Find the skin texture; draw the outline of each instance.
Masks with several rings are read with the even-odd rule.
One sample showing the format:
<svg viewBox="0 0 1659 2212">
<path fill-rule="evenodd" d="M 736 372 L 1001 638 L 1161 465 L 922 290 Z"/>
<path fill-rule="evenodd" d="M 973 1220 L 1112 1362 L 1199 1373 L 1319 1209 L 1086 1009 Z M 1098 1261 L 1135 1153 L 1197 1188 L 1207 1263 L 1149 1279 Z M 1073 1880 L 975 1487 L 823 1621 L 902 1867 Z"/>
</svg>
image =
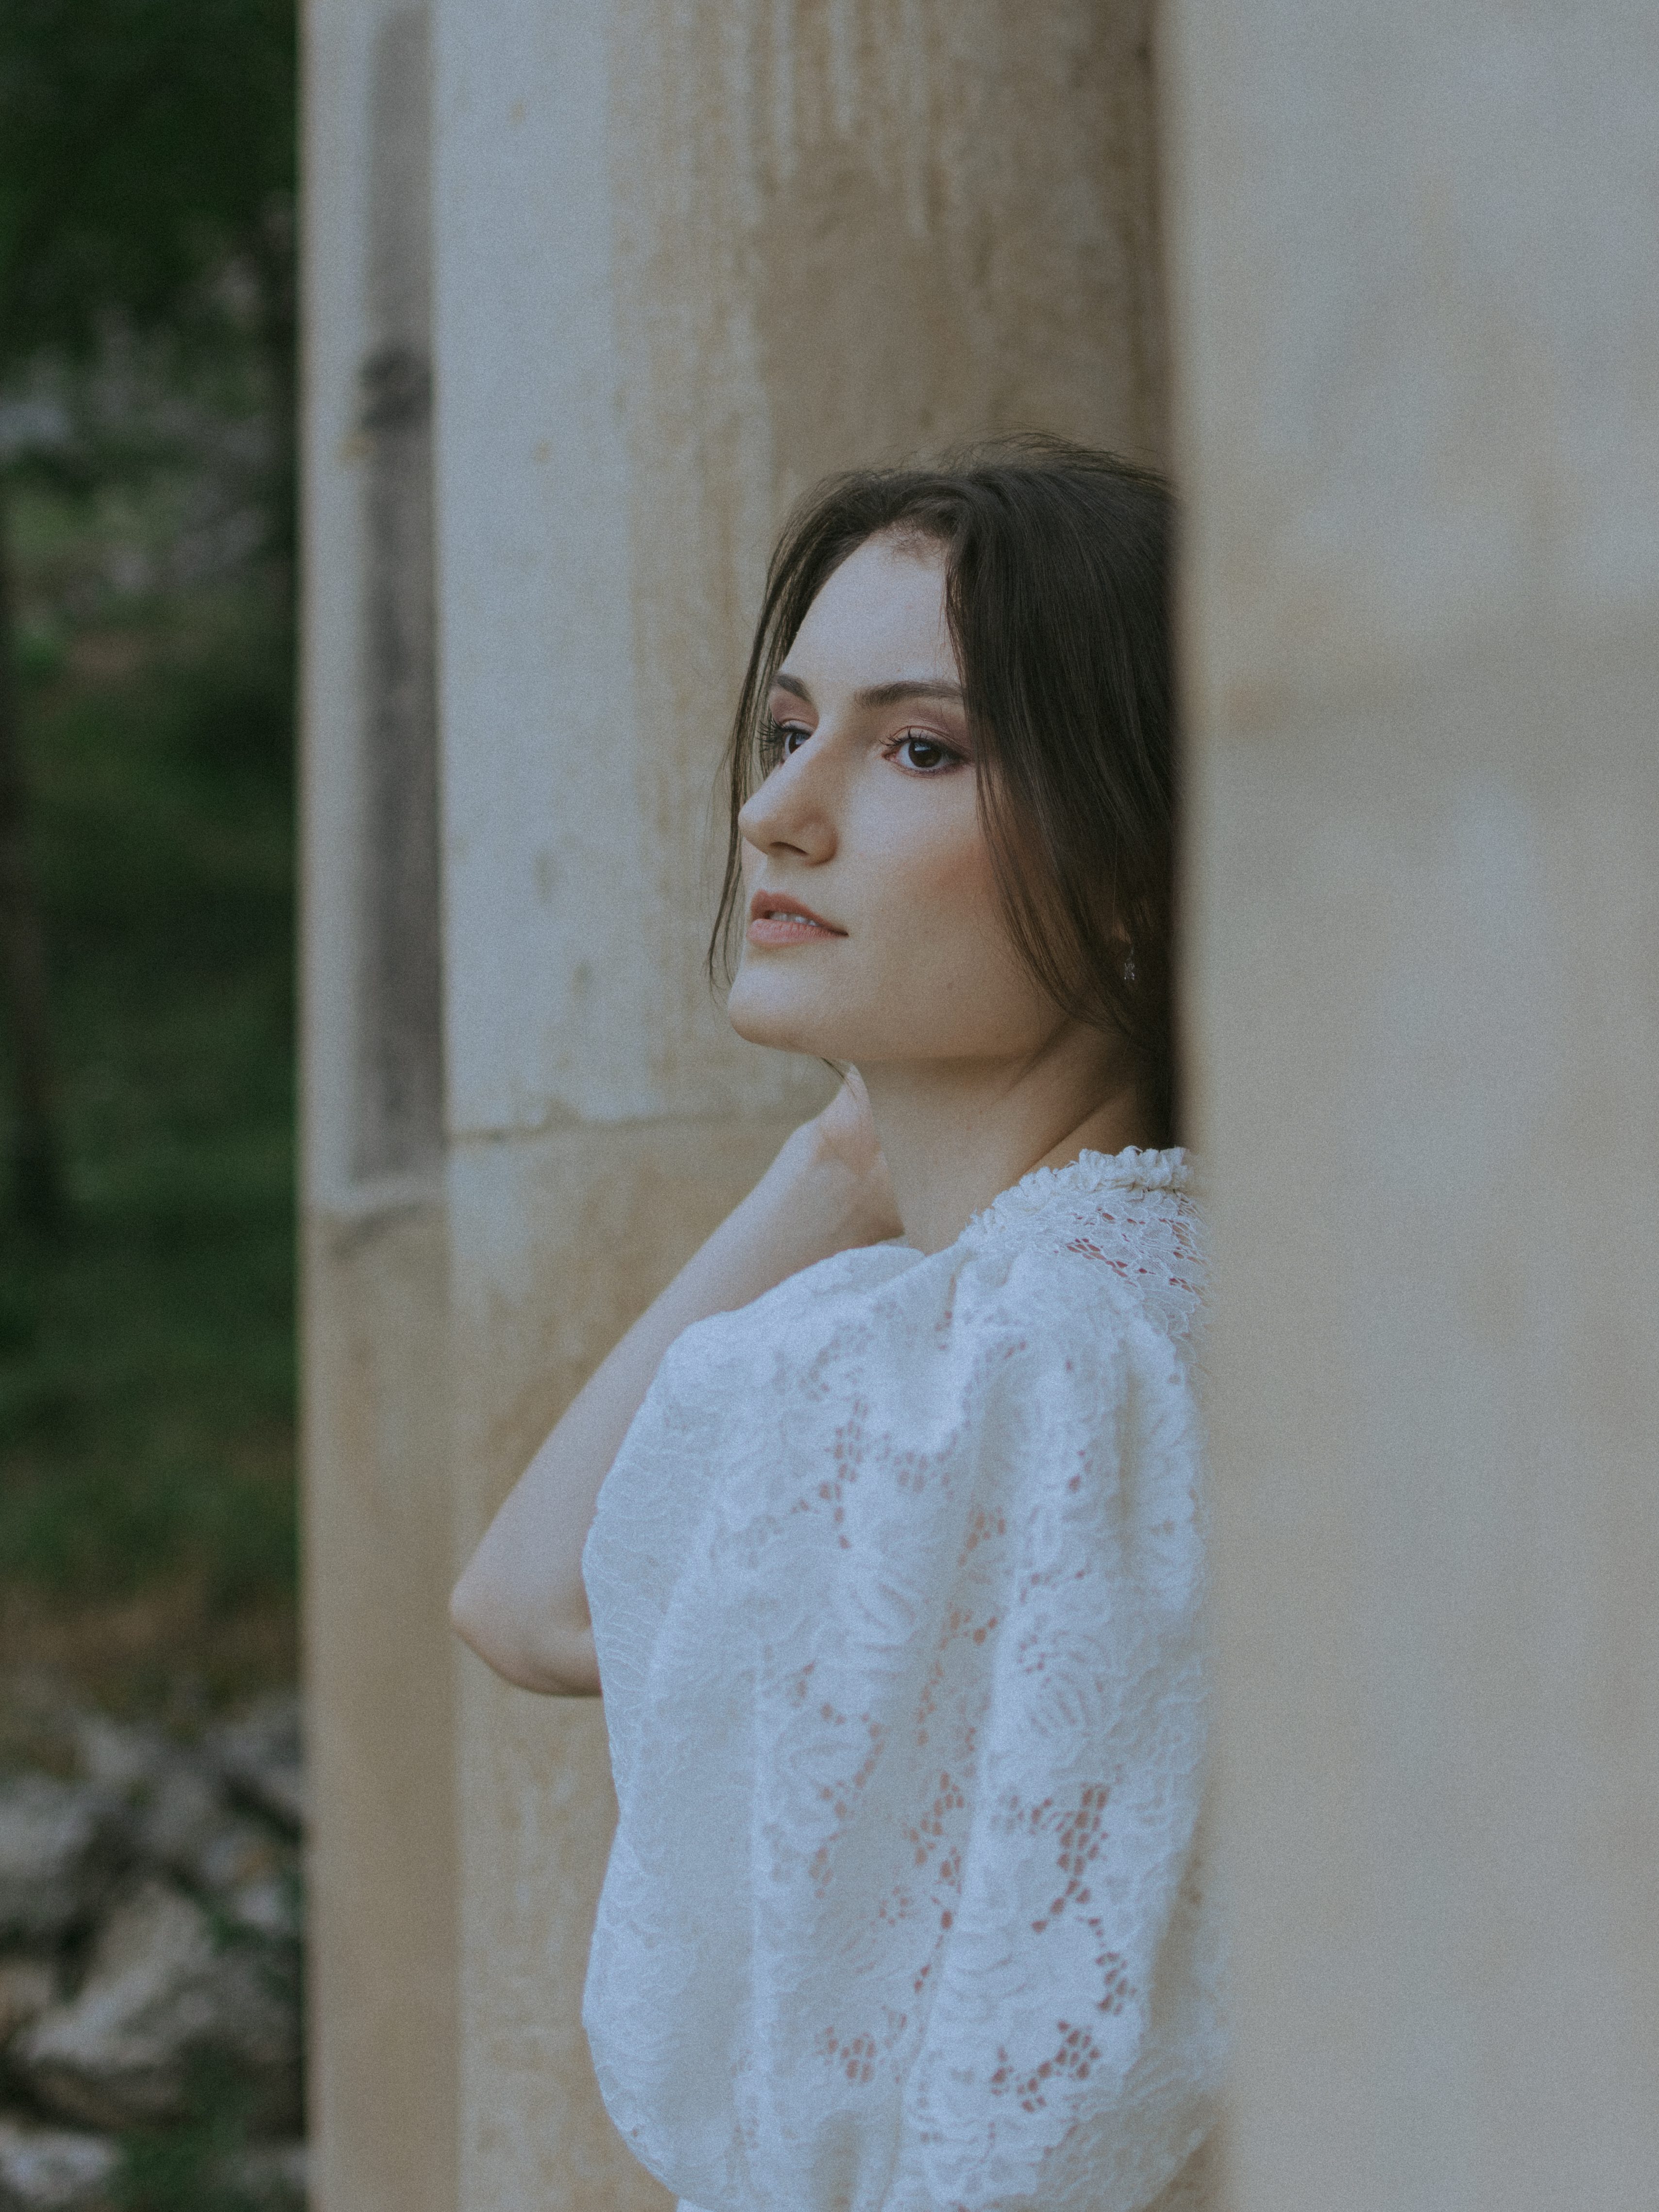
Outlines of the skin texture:
<svg viewBox="0 0 1659 2212">
<path fill-rule="evenodd" d="M 539 1692 L 586 1695 L 600 1688 L 580 1562 L 599 1490 L 669 1343 L 696 1319 L 745 1304 L 792 1273 L 836 1251 L 902 1233 L 925 1252 L 945 1249 L 977 1211 L 1030 1169 L 1147 1141 L 1146 1114 L 1118 1045 L 1066 1018 L 1029 977 L 1009 942 L 979 817 L 975 763 L 945 612 L 942 556 L 933 544 L 886 536 L 866 543 L 827 580 L 786 656 L 770 699 L 771 767 L 739 817 L 750 921 L 728 1011 L 746 1039 L 850 1065 L 841 1091 L 825 1111 L 793 1134 L 766 1175 L 590 1378 L 507 1498 L 455 1590 L 451 1619 L 463 1639 L 507 1680 Z"/>
</svg>

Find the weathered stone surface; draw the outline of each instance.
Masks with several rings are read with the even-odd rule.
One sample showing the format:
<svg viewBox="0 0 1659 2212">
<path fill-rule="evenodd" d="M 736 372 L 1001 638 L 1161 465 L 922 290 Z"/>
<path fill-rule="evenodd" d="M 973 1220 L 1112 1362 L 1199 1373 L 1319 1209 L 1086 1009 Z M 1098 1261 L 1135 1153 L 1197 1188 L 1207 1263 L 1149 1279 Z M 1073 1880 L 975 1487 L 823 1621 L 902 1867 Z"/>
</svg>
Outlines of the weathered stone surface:
<svg viewBox="0 0 1659 2212">
<path fill-rule="evenodd" d="M 112 2188 L 119 2159 L 115 2146 L 96 2136 L 78 2132 L 36 2127 L 0 2116 L 0 2212 L 107 2212 L 112 2202 Z"/>
<path fill-rule="evenodd" d="M 293 2125 L 298 2109 L 298 2021 L 268 1945 L 219 1939 L 204 1909 L 174 1887 L 148 1878 L 114 1906 L 100 1932 L 86 1979 L 74 1999 L 45 2014 L 18 2036 L 9 2055 L 14 2069 L 46 2108 L 72 2119 L 111 2129 L 184 2118 L 188 2111 L 192 2066 L 203 2059 L 231 2066 L 252 2088 L 256 2124 L 272 2128 Z"/>
<path fill-rule="evenodd" d="M 204 1742 L 204 1753 L 235 1796 L 298 1836 L 306 1826 L 307 1808 L 300 1700 L 286 1692 L 268 1696 L 237 1721 L 212 1732 Z"/>
<path fill-rule="evenodd" d="M 58 1974 L 49 1960 L 25 1958 L 0 1960 L 0 2047 L 3 2047 L 12 2036 L 56 2002 L 58 1992 Z"/>
<path fill-rule="evenodd" d="M 1225 2131 L 1227 2212 L 1397 2212 L 1405 2205 L 1530 2212 L 1659 2205 L 1659 1649 L 1652 1570 L 1659 1548 L 1659 226 L 1653 220 L 1659 13 L 1631 0 L 1604 9 L 1176 0 L 1159 12 L 1159 71 L 1169 100 L 1170 254 L 1180 307 L 1187 837 L 1182 996 L 1212 1213 L 1206 1419 L 1214 1455 L 1218 1821 L 1227 1868 L 1233 2029 Z"/>
<path fill-rule="evenodd" d="M 99 1784 L 61 1781 L 45 1773 L 0 1777 L 0 1942 L 53 1942 L 90 1917 L 106 1896 L 128 1839 L 129 1817 L 120 1800 Z"/>
</svg>

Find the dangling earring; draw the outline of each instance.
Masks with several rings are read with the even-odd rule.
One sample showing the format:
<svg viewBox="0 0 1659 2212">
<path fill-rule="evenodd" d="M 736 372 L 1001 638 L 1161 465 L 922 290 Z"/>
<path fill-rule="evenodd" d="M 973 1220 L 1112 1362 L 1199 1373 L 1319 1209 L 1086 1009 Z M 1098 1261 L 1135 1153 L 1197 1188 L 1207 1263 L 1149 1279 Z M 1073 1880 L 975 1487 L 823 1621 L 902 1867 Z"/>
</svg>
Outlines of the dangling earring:
<svg viewBox="0 0 1659 2212">
<path fill-rule="evenodd" d="M 1133 985 L 1136 979 L 1136 969 L 1133 948 L 1131 946 L 1124 960 L 1121 970 L 1122 981 L 1128 985 Z"/>
</svg>

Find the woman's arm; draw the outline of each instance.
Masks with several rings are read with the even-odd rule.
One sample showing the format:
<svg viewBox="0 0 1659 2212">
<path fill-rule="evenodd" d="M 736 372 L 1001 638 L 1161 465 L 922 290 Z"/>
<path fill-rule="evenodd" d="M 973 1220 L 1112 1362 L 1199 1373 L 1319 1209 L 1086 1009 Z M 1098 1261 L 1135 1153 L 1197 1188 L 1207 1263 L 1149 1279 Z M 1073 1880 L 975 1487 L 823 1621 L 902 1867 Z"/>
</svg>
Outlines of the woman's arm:
<svg viewBox="0 0 1659 2212">
<path fill-rule="evenodd" d="M 825 1112 L 793 1133 L 762 1180 L 629 1331 L 577 1395 L 498 1512 L 453 1593 L 450 1620 L 459 1636 L 498 1673 L 520 1687 L 547 1693 L 594 1694 L 600 1687 L 580 1561 L 599 1489 L 670 1343 L 694 1321 L 744 1305 L 796 1272 L 835 1252 L 900 1234 L 891 1191 L 861 1084 L 854 1073 Z"/>
</svg>

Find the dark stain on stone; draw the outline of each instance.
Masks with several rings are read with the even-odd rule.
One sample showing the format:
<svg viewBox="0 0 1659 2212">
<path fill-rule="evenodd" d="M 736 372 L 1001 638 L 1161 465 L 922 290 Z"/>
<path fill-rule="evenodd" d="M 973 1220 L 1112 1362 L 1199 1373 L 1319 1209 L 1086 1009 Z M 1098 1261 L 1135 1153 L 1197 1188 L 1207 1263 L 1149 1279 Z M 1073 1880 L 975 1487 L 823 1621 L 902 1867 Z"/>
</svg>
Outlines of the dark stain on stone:
<svg viewBox="0 0 1659 2212">
<path fill-rule="evenodd" d="M 435 1165 L 442 1152 L 442 1066 L 431 414 L 428 63 L 426 11 L 410 8 L 388 16 L 375 39 L 370 115 L 368 258 L 365 292 L 371 343 L 358 371 L 358 428 L 364 452 L 361 850 L 354 1165 L 360 1177 L 417 1172 Z"/>
</svg>

